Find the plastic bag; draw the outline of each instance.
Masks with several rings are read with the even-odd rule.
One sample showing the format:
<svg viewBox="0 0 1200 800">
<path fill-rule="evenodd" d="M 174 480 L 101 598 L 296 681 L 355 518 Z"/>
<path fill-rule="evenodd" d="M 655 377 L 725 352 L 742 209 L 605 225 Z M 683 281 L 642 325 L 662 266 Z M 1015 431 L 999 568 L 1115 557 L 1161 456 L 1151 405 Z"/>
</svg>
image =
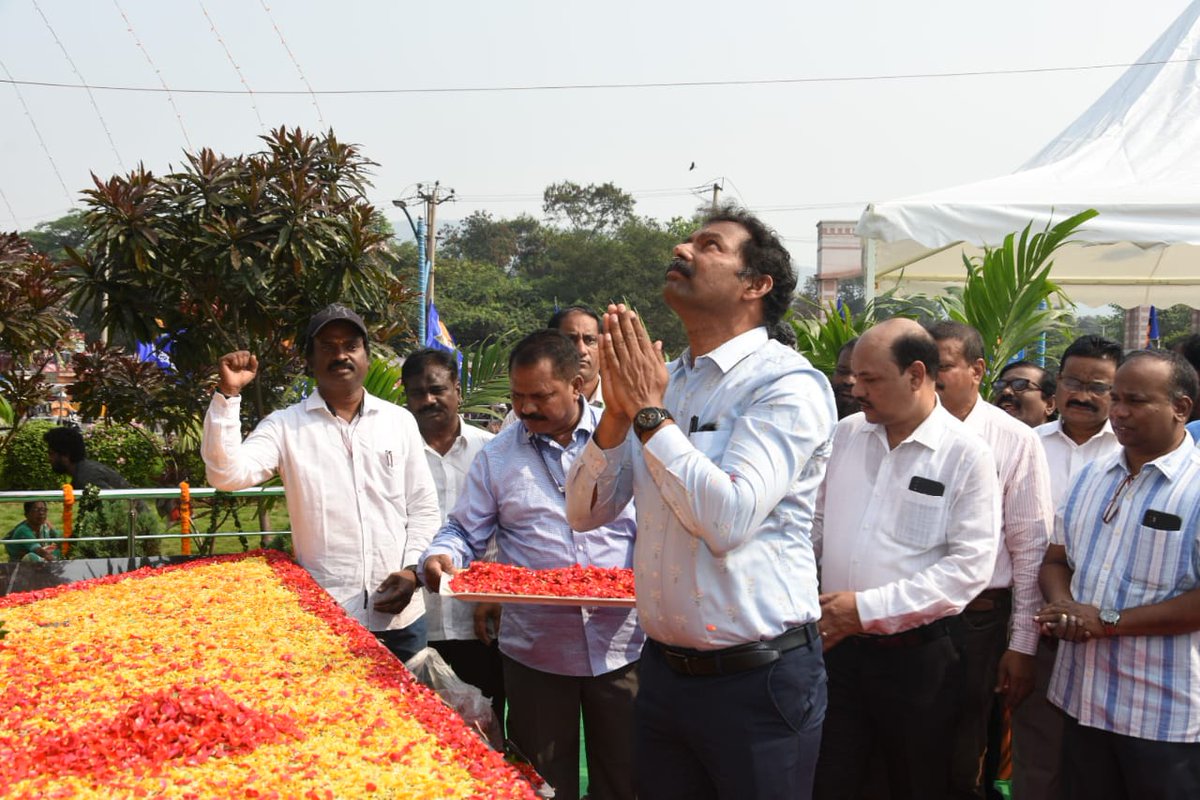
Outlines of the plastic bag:
<svg viewBox="0 0 1200 800">
<path fill-rule="evenodd" d="M 480 689 L 462 680 L 435 649 L 427 647 L 411 657 L 405 665 L 421 683 L 432 689 L 461 716 L 468 726 L 479 733 L 493 749 L 502 750 L 504 746 L 504 739 L 500 724 L 488 698 L 484 696 Z"/>
</svg>

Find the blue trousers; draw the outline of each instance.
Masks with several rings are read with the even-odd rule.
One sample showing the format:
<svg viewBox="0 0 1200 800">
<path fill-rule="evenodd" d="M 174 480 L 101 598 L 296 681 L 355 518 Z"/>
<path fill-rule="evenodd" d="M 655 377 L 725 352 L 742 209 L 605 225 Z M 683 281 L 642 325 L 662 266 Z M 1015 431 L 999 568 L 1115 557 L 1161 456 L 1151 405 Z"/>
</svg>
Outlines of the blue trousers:
<svg viewBox="0 0 1200 800">
<path fill-rule="evenodd" d="M 406 661 L 418 652 L 427 646 L 427 620 L 422 616 L 404 628 L 381 631 L 372 631 L 373 635 L 383 644 L 402 662 Z"/>
<path fill-rule="evenodd" d="M 640 664 L 641 683 L 635 705 L 635 780 L 639 797 L 657 800 L 707 800 L 806 800 L 810 798 L 826 703 L 826 680 L 820 640 L 786 652 L 773 664 L 730 675 L 696 677 L 676 673 L 665 663 L 659 644 L 647 640 Z"/>
</svg>

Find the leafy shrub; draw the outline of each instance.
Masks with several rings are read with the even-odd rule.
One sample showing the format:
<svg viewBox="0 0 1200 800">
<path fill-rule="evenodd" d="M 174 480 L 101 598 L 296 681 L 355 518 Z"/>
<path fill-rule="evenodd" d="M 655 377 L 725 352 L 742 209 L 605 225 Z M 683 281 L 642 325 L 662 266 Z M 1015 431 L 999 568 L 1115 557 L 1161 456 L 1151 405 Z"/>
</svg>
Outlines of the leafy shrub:
<svg viewBox="0 0 1200 800">
<path fill-rule="evenodd" d="M 0 486 L 7 490 L 38 490 L 57 489 L 67 482 L 67 476 L 54 473 L 50 466 L 42 434 L 56 426 L 54 422 L 46 420 L 31 420 L 22 425 L 13 436 L 3 454 L 3 467 Z"/>
<path fill-rule="evenodd" d="M 114 467 L 133 487 L 144 488 L 158 486 L 163 473 L 164 465 L 162 457 L 163 444 L 157 435 L 133 426 L 120 424 L 104 424 L 94 426 L 85 436 L 87 457 Z"/>
<path fill-rule="evenodd" d="M 128 538 L 111 541 L 75 541 L 80 537 L 107 536 L 128 536 L 130 500 L 100 500 L 96 486 L 89 486 L 76 496 L 78 504 L 68 556 L 73 559 L 86 558 L 122 557 L 128 555 Z M 135 501 L 138 512 L 134 529 L 137 534 L 156 534 L 161 532 L 161 525 L 156 513 L 143 501 Z M 157 555 L 160 551 L 160 540 L 147 540 L 138 543 L 136 555 Z"/>
</svg>

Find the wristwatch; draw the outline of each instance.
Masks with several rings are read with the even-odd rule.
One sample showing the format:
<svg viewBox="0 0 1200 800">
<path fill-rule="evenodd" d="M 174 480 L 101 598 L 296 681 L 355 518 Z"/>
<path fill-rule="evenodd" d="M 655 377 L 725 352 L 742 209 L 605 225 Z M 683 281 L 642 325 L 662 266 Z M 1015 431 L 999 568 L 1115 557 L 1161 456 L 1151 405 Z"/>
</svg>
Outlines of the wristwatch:
<svg viewBox="0 0 1200 800">
<path fill-rule="evenodd" d="M 402 568 L 402 571 L 411 570 L 416 577 L 416 585 L 419 587 L 423 586 L 423 577 L 418 564 L 413 564 Z"/>
<path fill-rule="evenodd" d="M 634 418 L 633 425 L 636 432 L 639 436 L 652 431 L 668 420 L 673 420 L 672 416 L 666 408 L 647 407 L 638 411 Z"/>
<path fill-rule="evenodd" d="M 1106 635 L 1110 636 L 1114 635 L 1121 616 L 1120 612 L 1114 609 L 1101 609 L 1099 613 L 1099 619 L 1104 629 Z"/>
</svg>

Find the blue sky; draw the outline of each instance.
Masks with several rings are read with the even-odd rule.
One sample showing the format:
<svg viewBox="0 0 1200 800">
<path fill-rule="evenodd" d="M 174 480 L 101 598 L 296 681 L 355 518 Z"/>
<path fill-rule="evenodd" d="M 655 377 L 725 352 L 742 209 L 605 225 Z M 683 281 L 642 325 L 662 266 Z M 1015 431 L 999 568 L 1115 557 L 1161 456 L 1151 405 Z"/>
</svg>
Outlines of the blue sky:
<svg viewBox="0 0 1200 800">
<path fill-rule="evenodd" d="M 551 181 L 613 182 L 636 195 L 639 213 L 664 219 L 693 212 L 715 179 L 730 197 L 759 212 L 785 237 L 802 271 L 816 261 L 815 224 L 821 218 L 857 218 L 863 204 L 1011 172 L 1070 122 L 1121 74 L 1121 68 L 1062 70 L 1056 68 L 1132 63 L 1186 6 L 1183 2 L 1095 0 L 952 2 L 948 0 L 712 3 L 441 2 L 209 0 L 0 0 L 0 77 L 24 83 L 0 83 L 0 230 L 29 227 L 68 211 L 94 172 L 104 177 L 137 165 L 164 172 L 186 150 L 207 146 L 227 154 L 252 150 L 264 126 L 330 127 L 378 163 L 371 199 L 391 212 L 390 200 L 411 194 L 416 183 L 439 180 L 461 199 L 440 208 L 439 219 L 454 220 L 481 208 L 499 216 L 540 212 L 540 193 Z M 1051 68 L 1036 73 L 888 79 L 881 76 L 995 72 Z M 527 87 L 675 83 L 636 88 L 531 89 Z M 816 81 L 696 86 L 689 82 Z M 95 90 L 35 85 L 87 83 Z M 357 93 L 309 95 L 307 89 Z"/>
</svg>

